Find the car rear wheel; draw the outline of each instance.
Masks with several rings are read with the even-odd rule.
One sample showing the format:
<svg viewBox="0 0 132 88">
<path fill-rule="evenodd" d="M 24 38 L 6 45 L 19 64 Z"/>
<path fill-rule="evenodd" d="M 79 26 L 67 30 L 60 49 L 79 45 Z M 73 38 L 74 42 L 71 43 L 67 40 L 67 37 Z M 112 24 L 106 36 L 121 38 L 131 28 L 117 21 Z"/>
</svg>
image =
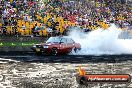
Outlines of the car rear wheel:
<svg viewBox="0 0 132 88">
<path fill-rule="evenodd" d="M 54 55 L 58 55 L 58 51 L 57 48 L 53 48 L 51 52 L 53 56 Z"/>
<path fill-rule="evenodd" d="M 77 52 L 77 48 L 75 46 L 74 50 L 75 54 Z"/>
<path fill-rule="evenodd" d="M 70 54 L 73 54 L 77 52 L 77 48 L 75 47 L 71 49 Z"/>
<path fill-rule="evenodd" d="M 74 47 L 71 52 L 77 53 L 80 49 L 81 51 L 81 48 L 78 48 Z"/>
</svg>

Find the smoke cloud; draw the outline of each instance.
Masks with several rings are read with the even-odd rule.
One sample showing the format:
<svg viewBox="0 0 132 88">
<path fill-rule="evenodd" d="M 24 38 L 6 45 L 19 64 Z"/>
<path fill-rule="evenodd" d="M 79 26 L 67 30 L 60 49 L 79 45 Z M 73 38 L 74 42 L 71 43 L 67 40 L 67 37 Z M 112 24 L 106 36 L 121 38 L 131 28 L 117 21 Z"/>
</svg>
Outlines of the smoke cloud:
<svg viewBox="0 0 132 88">
<path fill-rule="evenodd" d="M 106 54 L 110 55 L 125 54 L 132 54 L 132 39 L 120 39 L 118 36 L 121 34 L 122 30 L 121 30 L 113 24 L 111 24 L 111 26 L 107 29 L 105 30 L 100 28 L 96 30 L 92 31 L 88 33 L 85 33 L 79 30 L 75 29 L 70 29 L 73 30 L 69 33 L 69 37 L 70 37 L 76 41 L 74 42 L 80 43 L 81 45 L 81 50 L 76 53 L 73 52 L 73 54 L 78 55 L 101 55 Z"/>
</svg>

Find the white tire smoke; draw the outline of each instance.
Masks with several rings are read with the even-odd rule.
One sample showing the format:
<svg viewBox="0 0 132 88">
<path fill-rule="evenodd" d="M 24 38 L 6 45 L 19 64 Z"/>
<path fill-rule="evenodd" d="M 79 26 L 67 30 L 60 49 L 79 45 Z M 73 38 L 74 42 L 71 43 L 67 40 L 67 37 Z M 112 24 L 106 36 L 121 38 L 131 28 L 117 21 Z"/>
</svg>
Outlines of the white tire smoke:
<svg viewBox="0 0 132 88">
<path fill-rule="evenodd" d="M 83 33 L 83 32 L 79 30 L 71 29 L 72 30 L 69 34 L 69 37 L 73 38 L 76 42 L 81 44 L 81 50 L 77 53 L 75 54 L 78 55 L 101 55 L 106 54 L 110 55 L 125 54 L 132 54 L 132 39 L 119 39 L 118 35 L 119 36 L 121 33 L 123 31 L 118 28 L 113 24 L 111 24 L 111 25 L 108 29 L 104 29 L 106 30 L 100 28 L 94 31 L 92 31 L 88 33 Z"/>
</svg>

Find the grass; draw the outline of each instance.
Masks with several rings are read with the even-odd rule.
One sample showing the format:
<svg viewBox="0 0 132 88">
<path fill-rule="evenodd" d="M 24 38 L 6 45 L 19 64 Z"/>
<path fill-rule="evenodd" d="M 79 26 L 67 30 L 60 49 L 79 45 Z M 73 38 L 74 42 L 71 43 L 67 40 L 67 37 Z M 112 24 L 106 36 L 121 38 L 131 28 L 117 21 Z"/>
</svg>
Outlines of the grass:
<svg viewBox="0 0 132 88">
<path fill-rule="evenodd" d="M 7 46 L 31 46 L 40 42 L 0 42 L 0 47 Z"/>
</svg>

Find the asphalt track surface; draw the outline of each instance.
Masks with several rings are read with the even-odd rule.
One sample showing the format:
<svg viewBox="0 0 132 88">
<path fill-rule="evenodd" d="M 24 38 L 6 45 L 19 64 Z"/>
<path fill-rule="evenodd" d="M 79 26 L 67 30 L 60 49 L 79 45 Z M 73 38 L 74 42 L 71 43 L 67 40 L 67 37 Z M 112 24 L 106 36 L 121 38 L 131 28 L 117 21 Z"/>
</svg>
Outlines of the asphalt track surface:
<svg viewBox="0 0 132 88">
<path fill-rule="evenodd" d="M 46 55 L 37 55 L 33 52 L 0 52 L 0 58 L 4 58 L 11 59 L 19 61 L 28 62 L 35 62 L 50 63 L 81 63 L 93 62 L 95 63 L 102 62 L 106 63 L 104 62 L 112 63 L 110 62 L 115 63 L 125 61 L 132 60 L 132 55 L 130 54 L 113 55 L 60 55 L 56 56 Z"/>
<path fill-rule="evenodd" d="M 119 84 L 103 83 L 105 84 L 97 83 L 92 83 L 87 86 L 81 85 L 80 85 L 76 82 L 76 78 L 75 76 L 77 72 L 77 68 L 80 66 L 86 69 L 87 73 L 92 74 L 130 74 L 132 77 L 132 55 L 103 55 L 99 56 L 85 55 L 68 55 L 50 56 L 40 55 L 38 56 L 36 55 L 32 52 L 0 52 L 0 88 L 132 88 L 132 82 L 124 84 Z"/>
</svg>

